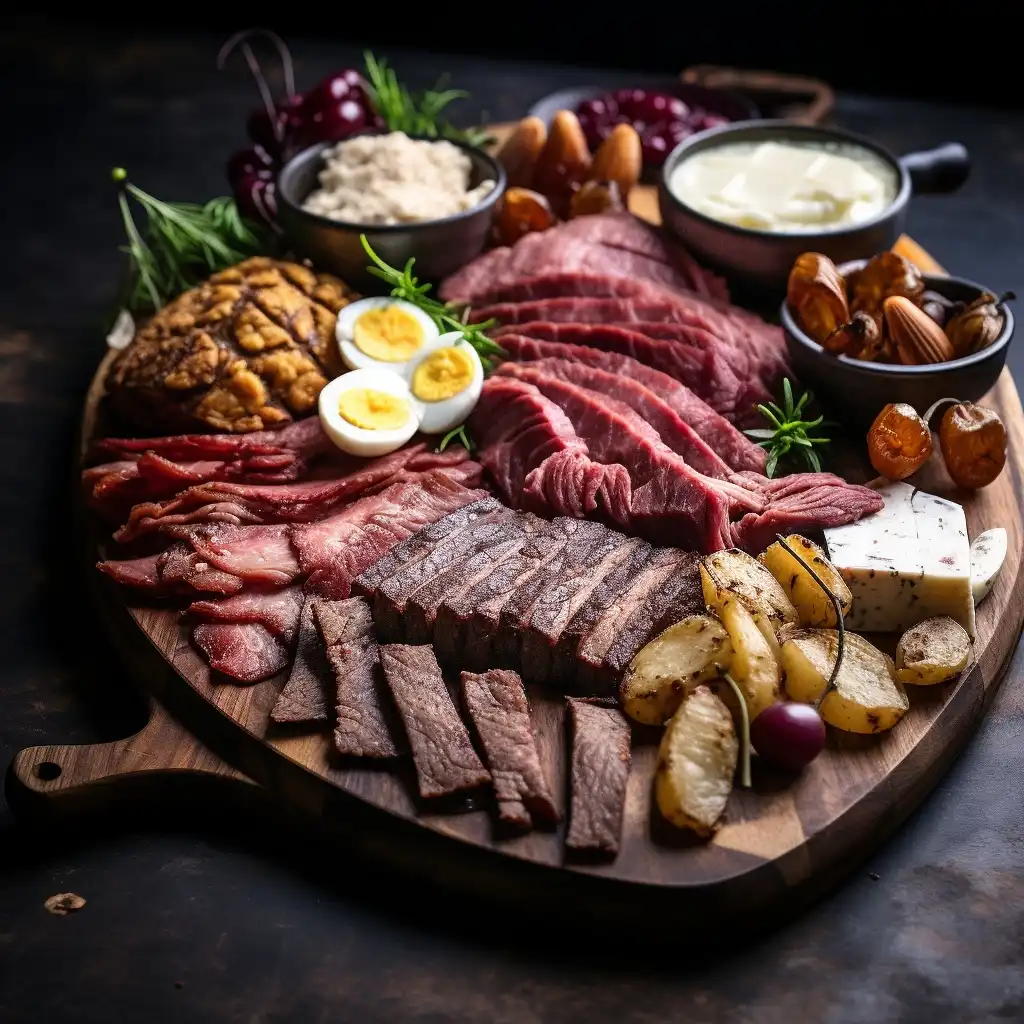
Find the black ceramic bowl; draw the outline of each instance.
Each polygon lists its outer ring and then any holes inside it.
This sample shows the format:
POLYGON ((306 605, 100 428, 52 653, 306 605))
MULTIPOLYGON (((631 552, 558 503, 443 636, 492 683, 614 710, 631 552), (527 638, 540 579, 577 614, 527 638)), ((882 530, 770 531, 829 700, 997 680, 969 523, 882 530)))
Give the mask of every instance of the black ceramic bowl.
POLYGON ((496 182, 495 187, 475 208, 441 219, 395 225, 363 225, 339 221, 306 211, 302 205, 318 184, 318 176, 324 165, 324 151, 335 143, 320 143, 299 153, 282 168, 277 184, 278 218, 290 247, 301 257, 308 257, 319 270, 333 273, 357 289, 369 293, 385 291, 383 283, 365 270, 369 261, 358 236, 365 234, 374 252, 392 267, 402 268, 410 258, 415 258, 414 273, 420 281, 438 282, 479 255, 488 240, 495 206, 506 188, 506 175, 500 164, 483 150, 455 142, 472 160, 471 189, 488 178, 496 182))
MULTIPOLYGON (((1014 331, 1014 318, 1008 307, 1002 307, 1005 326, 991 345, 969 356, 943 363, 919 366, 873 363, 830 354, 808 336, 797 323, 787 303, 783 301, 780 315, 793 368, 800 381, 824 401, 825 407, 844 411, 857 426, 867 427, 886 403, 906 402, 922 413, 937 400, 947 397, 976 402, 994 386, 1003 368, 1014 331)), ((987 290, 977 284, 961 278, 924 274, 926 288, 955 301, 970 302, 987 290)), ((860 268, 866 261, 858 260, 839 266, 844 275, 860 268)))
POLYGON ((969 171, 969 158, 962 144, 949 143, 930 151, 911 154, 898 158, 878 143, 854 133, 830 127, 801 125, 780 119, 731 123, 695 134, 675 148, 666 161, 659 182, 659 207, 663 222, 697 259, 717 270, 751 294, 774 299, 784 294, 788 274, 797 256, 806 251, 820 252, 838 263, 869 257, 892 246, 903 230, 908 204, 913 193, 954 191, 965 181, 969 171), (716 220, 684 204, 669 188, 669 180, 680 163, 700 151, 726 143, 767 141, 836 142, 862 147, 881 157, 892 168, 897 184, 895 199, 878 217, 845 228, 795 233, 782 233, 739 227, 716 220))

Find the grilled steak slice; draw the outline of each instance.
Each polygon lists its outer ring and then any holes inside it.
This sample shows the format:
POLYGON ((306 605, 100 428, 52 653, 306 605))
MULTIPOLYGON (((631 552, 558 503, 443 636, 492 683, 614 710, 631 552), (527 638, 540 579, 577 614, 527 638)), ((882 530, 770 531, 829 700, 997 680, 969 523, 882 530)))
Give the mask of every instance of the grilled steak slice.
POLYGON ((630 765, 630 726, 618 708, 604 706, 577 699, 569 699, 567 703, 572 731, 572 748, 570 774, 571 796, 570 819, 566 842, 568 849, 614 856, 618 852, 621 836, 627 783, 630 765))
POLYGON ((618 378, 627 377, 653 392, 666 403, 734 470, 763 473, 767 454, 688 387, 662 371, 621 353, 560 341, 546 341, 524 335, 501 332, 501 345, 515 361, 532 361, 559 358, 605 370, 618 378))
POLYGON ((438 797, 481 786, 492 779, 473 748, 469 735, 452 700, 433 652, 429 646, 383 645, 380 649, 380 660, 388 686, 402 718, 412 752, 420 795, 425 798, 438 797))
POLYGON ((550 787, 542 769, 530 720, 529 706, 521 679, 514 671, 493 669, 481 674, 463 671, 461 677, 463 700, 480 738, 492 777, 501 821, 521 830, 529 830, 534 819, 551 824, 560 818, 550 787))
POLYGON ((327 688, 329 684, 329 673, 323 642, 320 637, 314 617, 314 605, 318 599, 306 595, 299 621, 296 649, 289 676, 271 712, 271 719, 278 723, 292 722, 325 721, 329 718, 329 706, 327 688))

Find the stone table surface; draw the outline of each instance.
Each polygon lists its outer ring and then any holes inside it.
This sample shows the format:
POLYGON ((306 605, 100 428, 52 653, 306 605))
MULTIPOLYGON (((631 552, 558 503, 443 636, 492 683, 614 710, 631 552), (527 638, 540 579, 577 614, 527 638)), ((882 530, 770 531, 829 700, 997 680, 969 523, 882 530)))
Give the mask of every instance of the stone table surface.
MULTIPOLYGON (((636 933, 576 942, 503 918, 469 928, 422 889, 334 853, 301 829, 276 828, 233 808, 148 806, 43 830, 21 824, 0 804, 0 1021, 309 1022, 731 1021, 863 1024, 1024 1021, 1024 718, 1023 655, 1019 653, 976 736, 929 798, 887 845, 836 892, 766 938, 694 960, 636 933), (42 908, 48 895, 71 890, 89 900, 81 913, 57 918, 42 908)), ((103 349, 103 324, 116 298, 122 236, 109 169, 122 164, 142 187, 161 198, 200 199, 225 192, 223 161, 244 143, 244 121, 256 95, 240 67, 218 75, 212 64, 219 39, 211 35, 92 35, 86 30, 50 34, 8 28, 0 37, 0 104, 8 124, 0 175, 4 201, 0 328, 0 763, 27 745, 113 739, 138 729, 145 715, 80 592, 69 520, 75 494, 69 469, 82 396, 103 349)), ((904 152, 956 138, 976 159, 972 179, 957 196, 915 200, 908 230, 953 272, 1024 294, 1024 114, 841 96, 836 120, 904 152)), ((548 91, 574 84, 644 82, 645 76, 395 51, 389 55, 409 85, 427 86, 445 69, 494 120, 513 119, 548 91)), ((300 87, 358 59, 358 49, 300 38, 293 41, 300 87)), ((1024 366, 1019 345, 1009 361, 1018 375, 1024 366)))

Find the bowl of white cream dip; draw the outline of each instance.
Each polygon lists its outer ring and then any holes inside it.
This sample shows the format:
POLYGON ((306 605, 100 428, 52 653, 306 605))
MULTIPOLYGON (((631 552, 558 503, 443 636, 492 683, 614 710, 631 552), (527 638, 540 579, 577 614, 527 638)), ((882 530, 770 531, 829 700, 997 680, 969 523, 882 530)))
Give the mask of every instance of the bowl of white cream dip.
POLYGON ((678 146, 665 162, 659 185, 659 203, 663 224, 697 259, 720 271, 739 287, 768 296, 783 293, 790 268, 798 255, 807 251, 820 252, 838 263, 869 256, 892 246, 902 232, 909 200, 914 192, 949 192, 964 182, 970 166, 966 150, 958 142, 899 158, 874 141, 840 129, 769 120, 730 123, 693 135, 678 146))

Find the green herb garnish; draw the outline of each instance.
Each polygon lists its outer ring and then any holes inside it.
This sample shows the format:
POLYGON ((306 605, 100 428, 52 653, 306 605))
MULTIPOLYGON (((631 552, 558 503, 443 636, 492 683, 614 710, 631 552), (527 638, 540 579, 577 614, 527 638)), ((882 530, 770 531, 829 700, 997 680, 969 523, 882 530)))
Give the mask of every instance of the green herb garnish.
POLYGON ((738 701, 740 713, 740 750, 741 766, 740 781, 742 786, 748 789, 751 785, 751 749, 749 712, 745 695, 740 687, 727 671, 722 676, 735 693, 738 701))
POLYGON ((812 420, 805 420, 800 417, 813 398, 813 393, 806 391, 795 404, 791 384, 788 378, 783 381, 783 403, 782 407, 773 402, 758 405, 757 408, 772 427, 746 430, 746 434, 769 452, 765 473, 770 478, 774 476, 780 460, 791 454, 801 456, 812 471, 821 472, 821 462, 815 446, 830 444, 830 439, 813 434, 814 429, 825 425, 824 416, 819 416, 812 420))
POLYGON ((433 286, 428 283, 421 285, 412 273, 415 258, 410 258, 403 270, 399 271, 385 263, 372 249, 364 233, 360 237, 361 244, 374 265, 368 267, 368 272, 391 286, 390 297, 408 302, 416 306, 429 316, 442 334, 457 331, 462 334, 462 339, 471 345, 481 358, 485 372, 490 372, 492 358, 505 358, 508 354, 484 333, 497 322, 493 320, 477 323, 466 323, 467 310, 458 316, 458 307, 440 302, 426 295, 433 286))
POLYGON ((114 168, 112 178, 119 185, 118 200, 128 241, 121 249, 131 257, 124 306, 132 312, 155 311, 184 291, 196 285, 212 274, 268 249, 258 227, 243 219, 233 199, 220 197, 203 204, 162 202, 149 195, 127 180, 127 172, 122 168, 114 168), (132 214, 129 197, 137 201, 146 213, 146 232, 139 231, 132 214))
POLYGON ((444 88, 446 79, 439 80, 434 89, 414 94, 401 85, 395 73, 384 59, 378 60, 367 50, 364 55, 368 93, 375 108, 390 131, 401 131, 407 134, 460 141, 473 146, 486 146, 495 140, 483 129, 458 129, 440 114, 451 102, 468 97, 468 93, 462 90, 444 88))
POLYGON ((438 452, 443 452, 449 444, 455 441, 461 444, 465 448, 467 452, 472 453, 474 449, 474 444, 468 434, 466 424, 463 424, 446 433, 440 442, 436 450, 438 452))

